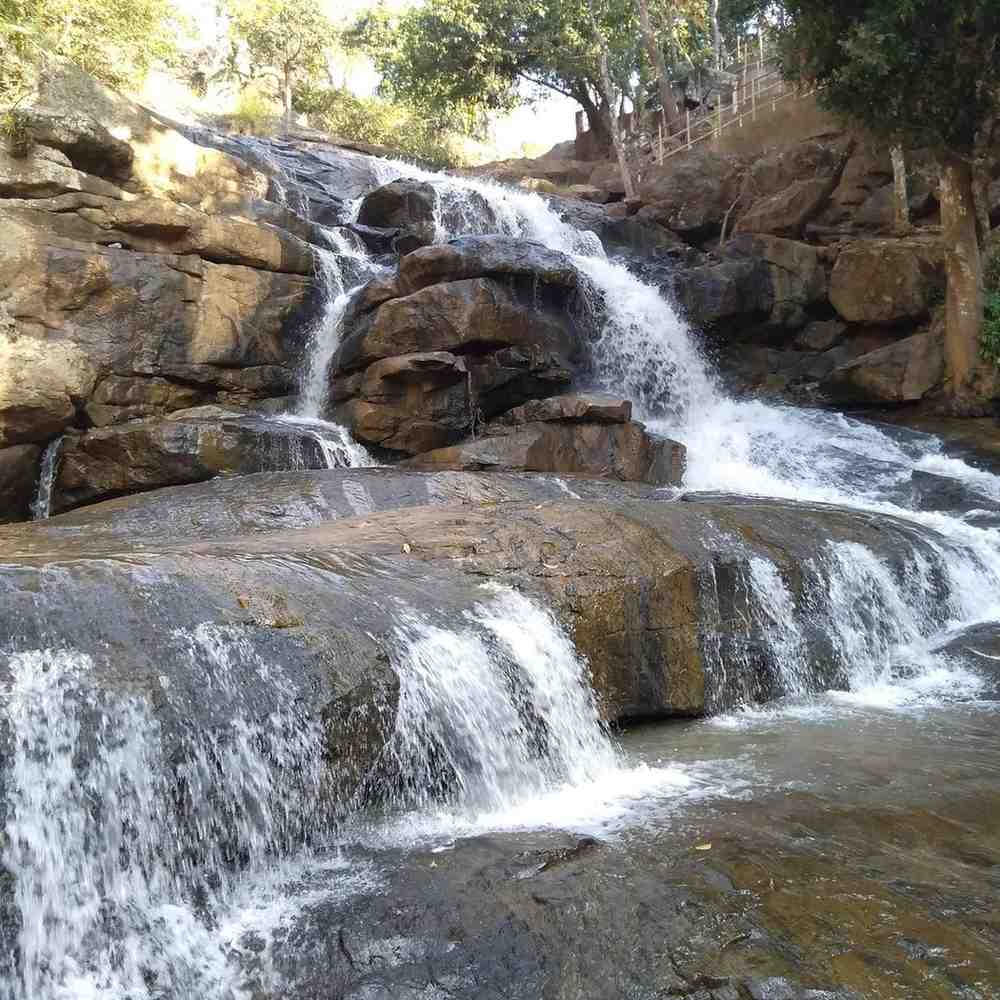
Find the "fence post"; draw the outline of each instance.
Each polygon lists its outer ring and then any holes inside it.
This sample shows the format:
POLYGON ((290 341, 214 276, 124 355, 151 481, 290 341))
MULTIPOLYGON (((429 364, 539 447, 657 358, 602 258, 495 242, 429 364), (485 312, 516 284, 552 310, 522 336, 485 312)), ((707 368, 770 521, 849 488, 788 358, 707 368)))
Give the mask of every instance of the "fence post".
POLYGON ((686 132, 687 148, 690 149, 691 145, 691 128, 690 111, 688 108, 686 111, 686 132))

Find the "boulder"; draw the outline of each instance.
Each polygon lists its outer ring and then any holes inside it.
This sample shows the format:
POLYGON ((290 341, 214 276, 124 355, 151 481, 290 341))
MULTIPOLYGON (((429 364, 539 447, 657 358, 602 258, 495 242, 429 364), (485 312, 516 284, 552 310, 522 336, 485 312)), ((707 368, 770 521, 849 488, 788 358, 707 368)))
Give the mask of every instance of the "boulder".
POLYGON ((627 423, 631 420, 632 406, 631 401, 600 393, 571 393, 527 402, 500 415, 490 425, 491 432, 501 432, 500 428, 510 428, 537 421, 565 421, 599 423, 627 423))
POLYGON ((502 237, 469 237, 415 251, 402 258, 395 276, 375 278, 355 295, 343 319, 346 332, 331 365, 331 399, 338 415, 363 442, 411 454, 453 443, 473 431, 477 423, 529 400, 564 391, 583 355, 575 301, 577 273, 568 256, 537 245, 502 237))
POLYGON ((898 323, 918 320, 928 316, 933 306, 943 300, 945 285, 944 256, 939 241, 924 237, 914 237, 908 239, 886 240, 872 239, 853 242, 840 252, 830 278, 829 300, 842 319, 850 323, 898 323))
POLYGON ((768 286, 771 302, 769 321, 772 325, 795 329, 804 325, 806 309, 826 302, 828 294, 827 274, 820 254, 816 248, 802 242, 770 236, 738 236, 726 244, 724 251, 726 257, 732 259, 763 262, 766 268, 768 286))
POLYGON ((835 184, 835 179, 831 178, 798 180, 781 192, 757 201, 740 218, 736 225, 736 232, 768 234, 796 239, 802 237, 807 223, 816 216, 825 204, 835 184))
POLYGON ((620 168, 616 162, 605 161, 594 165, 588 180, 590 185, 600 190, 605 191, 619 199, 624 198, 625 190, 620 168))
POLYGON ((690 240, 704 240, 718 233, 721 229, 723 219, 735 201, 740 189, 743 167, 742 161, 732 157, 700 150, 672 159, 661 165, 652 164, 647 167, 639 183, 639 195, 645 203, 636 216, 642 221, 658 223, 690 240))
POLYGON ((367 227, 399 230, 407 243, 399 248, 404 252, 434 243, 436 227, 434 219, 438 195, 429 183, 408 179, 399 179, 376 189, 364 197, 357 218, 359 224, 367 227))
POLYGON ((344 339, 334 359, 336 372, 350 373, 384 358, 421 352, 452 351, 481 353, 514 347, 527 351, 554 353, 567 359, 577 351, 574 327, 569 319, 561 316, 554 310, 536 310, 531 298, 531 289, 480 277, 429 285, 409 295, 391 299, 358 320, 344 339))
POLYGON ((590 184, 576 184, 571 186, 566 190, 570 196, 588 202, 599 204, 604 204, 613 200, 612 194, 608 191, 590 184))
POLYGON ((821 388, 830 400, 843 403, 898 403, 919 401, 940 383, 944 372, 943 346, 940 335, 934 330, 913 335, 895 343, 864 355, 836 368, 823 383, 821 388))
POLYGON ((936 651, 940 655, 981 677, 982 685, 979 695, 985 700, 1000 701, 1000 622, 987 621, 963 628, 936 651))
POLYGON ((796 348, 804 351, 825 352, 838 345, 847 334, 848 325, 838 320, 810 322, 796 338, 794 344, 796 348))
POLYGON ((507 433, 485 437, 418 455, 404 463, 407 467, 429 470, 516 470, 595 477, 660 485, 679 485, 684 476, 685 448, 677 442, 650 436, 639 423, 593 423, 555 420, 530 422, 509 429, 507 433))
POLYGON ((784 338, 789 330, 799 329, 806 321, 808 308, 825 302, 827 291, 826 271, 816 249, 804 243, 768 236, 740 235, 729 241, 723 251, 725 258, 722 262, 675 270, 670 277, 667 287, 691 324, 703 329, 722 331, 729 337, 747 334, 753 338, 767 340, 784 338))
POLYGON ((732 330, 765 321, 773 304, 766 267, 759 261, 734 259, 674 271, 669 277, 667 286, 670 296, 690 324, 695 328, 708 331, 719 329, 732 330))
POLYGON ((838 182, 846 169, 855 145, 851 139, 839 138, 832 141, 811 140, 772 150, 754 160, 746 170, 741 191, 740 203, 744 212, 759 201, 779 195, 800 182, 817 180, 838 182))
POLYGON ((319 469, 327 466, 322 446, 314 434, 289 425, 252 418, 201 415, 206 418, 189 417, 183 420, 146 419, 65 436, 52 494, 52 512, 57 513, 105 499, 182 483, 200 482, 218 475, 243 475, 262 471, 299 468, 319 469))
POLYGON ((38 478, 41 455, 41 447, 31 444, 0 448, 0 523, 25 520, 30 516, 30 507, 38 478))
POLYGON ((371 364, 365 369, 355 396, 337 412, 348 422, 357 438, 367 444, 412 454, 441 447, 462 438, 472 426, 471 387, 468 369, 463 359, 447 352, 423 352, 391 357, 371 364))

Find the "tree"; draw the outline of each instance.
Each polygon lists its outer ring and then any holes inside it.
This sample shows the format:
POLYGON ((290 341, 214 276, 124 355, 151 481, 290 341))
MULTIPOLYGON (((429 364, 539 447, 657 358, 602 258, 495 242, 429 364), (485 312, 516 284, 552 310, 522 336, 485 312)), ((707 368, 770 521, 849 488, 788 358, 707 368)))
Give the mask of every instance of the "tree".
POLYGON ((335 31, 332 22, 326 17, 318 0, 231 0, 229 11, 232 25, 233 49, 229 62, 230 74, 247 79, 270 78, 276 83, 283 109, 286 130, 292 126, 293 94, 296 80, 325 72, 325 50, 333 42, 335 31), (249 71, 244 73, 241 68, 244 51, 249 60, 249 71))
POLYGON ((1000 7, 995 0, 839 0, 785 0, 789 26, 783 59, 786 76, 816 83, 822 104, 883 137, 892 145, 904 144, 934 150, 941 167, 941 208, 947 275, 945 354, 949 408, 956 413, 984 412, 994 391, 995 371, 985 367, 978 353, 983 314, 982 268, 974 191, 975 169, 1000 110, 1000 7))
MULTIPOLYGON (((427 0, 395 16, 382 8, 361 19, 353 34, 373 57, 387 93, 418 105, 457 108, 465 113, 508 110, 525 100, 525 83, 574 98, 585 111, 591 128, 606 145, 610 140, 610 116, 613 111, 605 95, 601 75, 601 48, 586 0, 427 0)), ((595 19, 607 44, 608 69, 617 90, 629 93, 640 49, 633 17, 633 0, 603 0, 595 5, 595 19)))
POLYGON ((641 34, 655 75, 661 103, 669 133, 680 130, 680 114, 672 90, 662 50, 653 32, 647 0, 637 0, 641 34))
POLYGON ((175 56, 181 23, 169 0, 0 0, 0 97, 12 97, 18 61, 29 58, 32 48, 41 48, 67 58, 98 79, 116 88, 126 89, 137 84, 156 61, 169 61, 175 56))

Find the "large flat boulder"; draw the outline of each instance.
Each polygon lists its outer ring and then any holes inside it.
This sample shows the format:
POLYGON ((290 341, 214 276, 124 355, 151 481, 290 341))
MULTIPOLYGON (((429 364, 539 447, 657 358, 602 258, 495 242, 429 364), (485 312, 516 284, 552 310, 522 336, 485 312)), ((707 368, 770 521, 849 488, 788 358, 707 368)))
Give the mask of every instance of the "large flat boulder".
POLYGON ((834 369, 821 385, 823 393, 833 401, 847 403, 901 403, 918 401, 939 385, 944 373, 943 347, 940 335, 935 329, 913 335, 890 345, 863 355, 834 369))
POLYGON ((829 300, 843 320, 851 323, 899 323, 922 319, 928 316, 933 306, 944 299, 945 278, 943 250, 938 240, 921 237, 894 240, 872 239, 856 241, 846 246, 838 256, 830 278, 829 300))
POLYGON ((198 482, 220 475, 240 475, 284 469, 319 469, 327 466, 323 448, 315 435, 292 426, 233 414, 205 419, 145 419, 71 435, 64 439, 52 492, 51 509, 56 513, 109 498, 178 484, 198 482))
POLYGON ((416 456, 405 463, 407 467, 429 470, 516 470, 595 477, 660 485, 679 485, 683 478, 686 450, 678 442, 650 436, 639 423, 598 423, 538 420, 510 428, 506 433, 495 434, 416 456))

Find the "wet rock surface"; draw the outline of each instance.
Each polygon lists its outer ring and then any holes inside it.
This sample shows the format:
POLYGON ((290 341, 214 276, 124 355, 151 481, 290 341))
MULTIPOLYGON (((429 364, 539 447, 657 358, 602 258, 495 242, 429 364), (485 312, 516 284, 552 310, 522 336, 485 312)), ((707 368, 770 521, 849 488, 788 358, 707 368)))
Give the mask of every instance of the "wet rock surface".
POLYGON ((408 1000, 441 990, 456 996, 570 996, 584 1000, 675 996, 696 1000, 834 1000, 989 997, 999 982, 991 868, 1000 850, 990 817, 998 802, 989 772, 980 766, 997 742, 989 717, 938 712, 916 719, 903 717, 887 723, 909 754, 902 764, 885 748, 886 720, 855 722, 854 740, 845 743, 836 720, 817 728, 785 718, 734 732, 697 724, 645 727, 624 738, 632 759, 651 760, 666 752, 675 765, 711 758, 734 785, 713 796, 713 776, 706 776, 706 799, 640 803, 640 826, 573 833, 507 831, 417 843, 404 849, 353 847, 349 855, 355 866, 373 864, 382 877, 341 890, 341 895, 304 913, 277 939, 274 956, 292 998, 378 994, 408 1000), (844 781, 823 780, 833 761, 844 781))

